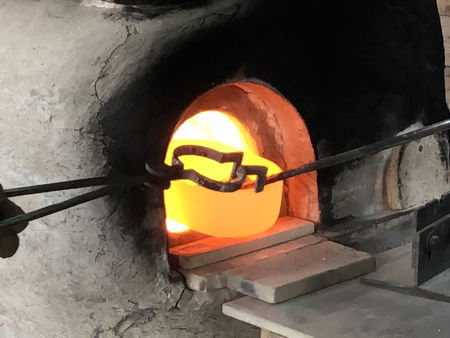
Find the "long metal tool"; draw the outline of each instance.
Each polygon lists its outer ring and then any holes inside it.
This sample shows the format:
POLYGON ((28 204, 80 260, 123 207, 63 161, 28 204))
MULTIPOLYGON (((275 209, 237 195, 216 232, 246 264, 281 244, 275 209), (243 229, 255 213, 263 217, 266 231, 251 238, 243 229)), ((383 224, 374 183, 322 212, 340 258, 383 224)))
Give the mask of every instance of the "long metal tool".
MULTIPOLYGON (((299 175, 314 171, 331 167, 354 160, 391 148, 402 145, 421 138, 446 131, 450 129, 450 118, 442 121, 416 130, 389 138, 367 145, 363 146, 341 153, 324 158, 308 164, 304 165, 269 176, 266 180, 266 185, 282 180, 288 179, 299 175)), ((255 185, 255 183, 247 183, 242 186, 242 188, 247 188, 255 185)))
POLYGON ((83 179, 66 181, 46 184, 36 185, 24 187, 9 189, 4 190, 4 193, 7 198, 28 195, 49 192, 81 188, 99 186, 103 185, 107 185, 113 182, 113 178, 106 176, 101 176, 103 177, 98 177, 83 179))
POLYGON ((4 191, 5 197, 13 197, 55 191, 88 187, 102 185, 106 185, 105 187, 89 192, 80 195, 58 203, 48 206, 23 214, 22 214, 0 221, 0 229, 13 226, 20 223, 32 221, 49 215, 105 196, 115 192, 124 190, 146 183, 149 179, 145 176, 137 176, 135 177, 130 177, 119 180, 112 180, 108 177, 102 177, 87 179, 62 182, 5 190, 4 191))
POLYGON ((267 167, 242 165, 243 152, 222 153, 214 149, 192 145, 186 145, 176 148, 173 153, 172 166, 168 166, 164 164, 152 165, 146 164, 147 175, 132 177, 100 177, 76 180, 4 190, 5 197, 13 197, 40 193, 105 185, 105 187, 70 199, 62 202, 4 220, 0 220, 0 229, 37 219, 51 214, 107 195, 115 192, 144 184, 151 188, 163 190, 168 188, 171 180, 188 179, 208 189, 224 192, 232 192, 242 188, 254 188, 256 192, 262 191, 265 185, 310 172, 330 167, 370 155, 380 151, 395 147, 430 135, 442 132, 450 129, 450 118, 432 125, 338 154, 267 177, 267 167), (234 163, 230 178, 227 182, 216 181, 204 176, 192 169, 185 169, 181 157, 186 155, 201 156, 223 163, 227 162, 234 163), (255 182, 247 180, 248 175, 255 175, 259 178, 255 182))

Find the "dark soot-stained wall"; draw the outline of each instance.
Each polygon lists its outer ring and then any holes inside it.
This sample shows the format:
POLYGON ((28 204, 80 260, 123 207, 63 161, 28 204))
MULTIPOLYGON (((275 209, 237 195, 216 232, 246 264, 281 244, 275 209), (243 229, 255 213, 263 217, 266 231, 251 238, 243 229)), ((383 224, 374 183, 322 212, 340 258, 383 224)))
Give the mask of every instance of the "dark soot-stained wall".
MULTIPOLYGON (((109 148, 111 164, 115 170, 126 173, 134 173, 142 170, 147 159, 161 161, 171 133, 179 116, 194 98, 216 85, 232 80, 255 79, 269 84, 287 98, 298 110, 308 126, 316 154, 320 158, 391 136, 418 121, 428 124, 446 118, 448 114, 445 98, 443 71, 444 65, 444 50, 437 7, 433 0, 351 1, 266 1, 256 2, 249 15, 212 30, 206 30, 194 36, 180 38, 177 43, 163 47, 158 58, 150 62, 140 78, 122 94, 104 106, 103 123, 105 134, 113 140, 109 148)), ((336 176, 345 166, 319 172, 319 184, 323 218, 328 218, 330 190, 336 176)))

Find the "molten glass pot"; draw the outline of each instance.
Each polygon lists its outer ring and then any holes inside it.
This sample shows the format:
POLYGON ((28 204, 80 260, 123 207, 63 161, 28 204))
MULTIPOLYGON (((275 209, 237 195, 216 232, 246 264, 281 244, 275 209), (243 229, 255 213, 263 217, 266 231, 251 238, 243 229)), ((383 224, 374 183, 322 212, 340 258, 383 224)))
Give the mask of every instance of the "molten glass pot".
MULTIPOLYGON (((244 237, 264 231, 271 227, 276 221, 280 210, 282 195, 283 183, 279 182, 266 186, 263 192, 256 193, 251 189, 242 189, 230 193, 226 193, 209 190, 200 186, 189 180, 180 180, 171 182, 171 187, 164 192, 164 197, 167 217, 166 224, 169 232, 181 232, 189 229, 209 235, 221 237, 244 237)), ((197 115, 183 123, 174 135, 167 151, 166 163, 170 165, 172 152, 178 146, 188 144, 206 146, 224 152, 244 151, 243 161, 243 165, 260 165, 268 167, 268 176, 282 170, 274 163, 258 155, 244 128, 230 117, 220 112, 204 112, 197 115), (185 126, 193 123, 195 128, 185 126)), ((186 169, 193 169, 206 176, 219 181, 228 181, 233 164, 228 163, 222 164, 207 158, 189 155, 180 157, 186 169)), ((250 176, 251 181, 256 179, 250 176)))

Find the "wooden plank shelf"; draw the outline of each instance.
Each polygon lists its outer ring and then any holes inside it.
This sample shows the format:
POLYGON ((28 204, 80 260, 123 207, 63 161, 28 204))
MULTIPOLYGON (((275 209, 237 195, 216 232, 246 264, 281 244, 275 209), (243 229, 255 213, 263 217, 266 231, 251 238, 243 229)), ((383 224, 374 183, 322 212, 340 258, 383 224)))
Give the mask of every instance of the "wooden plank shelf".
POLYGON ((170 248, 169 252, 171 264, 186 269, 192 269, 234 257, 282 243, 314 233, 314 223, 297 218, 289 217, 281 217, 273 227, 266 231, 253 236, 240 238, 225 238, 209 237, 181 245, 170 248))

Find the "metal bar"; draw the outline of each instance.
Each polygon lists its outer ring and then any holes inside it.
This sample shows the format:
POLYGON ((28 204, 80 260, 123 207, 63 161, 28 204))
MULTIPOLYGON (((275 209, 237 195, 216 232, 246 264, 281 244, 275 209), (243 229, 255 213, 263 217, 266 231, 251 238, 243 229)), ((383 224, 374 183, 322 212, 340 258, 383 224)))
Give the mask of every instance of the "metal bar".
POLYGON ((97 186, 106 185, 112 180, 111 177, 103 176, 104 177, 99 177, 75 180, 45 184, 24 187, 9 189, 5 189, 4 193, 7 198, 28 195, 49 192, 64 190, 74 189, 97 186))
POLYGON ((70 208, 107 195, 113 192, 122 190, 136 186, 145 183, 148 177, 142 176, 140 177, 134 177, 126 179, 121 184, 113 184, 94 191, 86 193, 56 204, 52 205, 27 213, 9 218, 0 222, 0 229, 12 226, 23 222, 27 222, 70 208))
POLYGON ((82 195, 80 195, 62 202, 38 209, 34 211, 27 213, 15 216, 0 222, 0 229, 15 225, 24 222, 28 222, 60 211, 95 199, 105 196, 111 192, 111 187, 105 187, 82 195))
MULTIPOLYGON (((6 220, 0 222, 0 228, 39 218, 106 195, 114 190, 123 189, 145 183, 155 188, 160 187, 164 189, 166 185, 162 185, 159 179, 151 179, 147 176, 139 176, 126 178, 116 179, 114 183, 110 177, 99 177, 48 184, 5 190, 6 197, 11 197, 46 192, 80 188, 108 184, 107 187, 70 199, 66 201, 6 220)), ((448 119, 437 123, 411 132, 396 136, 377 142, 322 159, 296 168, 285 171, 268 177, 266 184, 270 184, 282 180, 288 179, 295 176, 309 172, 330 167, 363 157, 367 156, 371 154, 397 146, 437 133, 450 129, 450 119, 448 119)), ((243 184, 242 188, 254 187, 255 183, 243 184)), ((199 184, 208 187, 202 182, 196 182, 199 184)), ((215 151, 208 148, 204 148, 210 151, 215 151)), ((196 181, 189 177, 183 177, 189 179, 196 181)))
MULTIPOLYGON (((302 166, 269 176, 266 184, 270 184, 282 180, 288 179, 292 177, 313 171, 331 167, 340 164, 357 159, 391 148, 408 143, 415 140, 434 134, 442 132, 450 129, 450 119, 449 119, 403 134, 399 135, 357 148, 335 155, 330 156, 302 166)), ((243 188, 253 187, 255 183, 253 182, 248 184, 244 184, 243 188)))

